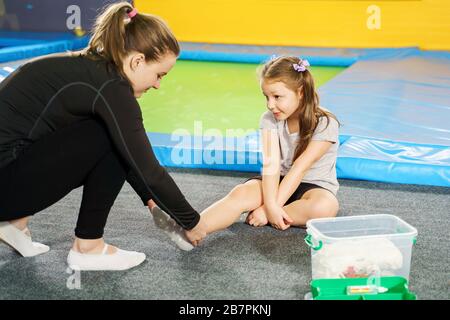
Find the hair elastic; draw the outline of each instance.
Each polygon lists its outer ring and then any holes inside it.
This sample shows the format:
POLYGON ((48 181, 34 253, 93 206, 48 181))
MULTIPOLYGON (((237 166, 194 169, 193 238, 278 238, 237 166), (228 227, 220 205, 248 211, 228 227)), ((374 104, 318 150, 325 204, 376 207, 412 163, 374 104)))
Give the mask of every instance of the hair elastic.
POLYGON ((134 9, 127 13, 127 14, 130 19, 134 18, 137 14, 138 13, 136 8, 132 8, 134 9))
POLYGON ((300 59, 300 60, 299 64, 293 64, 293 67, 295 71, 300 72, 304 72, 310 64, 309 64, 308 60, 304 59, 300 59))

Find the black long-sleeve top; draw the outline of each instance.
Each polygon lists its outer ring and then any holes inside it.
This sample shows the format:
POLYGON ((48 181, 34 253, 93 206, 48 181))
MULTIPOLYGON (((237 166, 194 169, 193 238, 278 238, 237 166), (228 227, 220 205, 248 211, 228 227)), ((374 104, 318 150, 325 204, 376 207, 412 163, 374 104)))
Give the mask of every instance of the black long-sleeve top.
POLYGON ((199 215, 190 205, 166 170, 159 163, 155 156, 143 125, 142 113, 129 82, 118 71, 113 65, 103 60, 94 60, 80 55, 58 54, 38 58, 23 65, 16 70, 0 84, 0 169, 15 160, 22 150, 46 135, 78 121, 95 118, 104 123, 116 149, 129 168, 127 180, 140 197, 145 205, 151 198, 185 229, 191 229, 199 222, 199 215))

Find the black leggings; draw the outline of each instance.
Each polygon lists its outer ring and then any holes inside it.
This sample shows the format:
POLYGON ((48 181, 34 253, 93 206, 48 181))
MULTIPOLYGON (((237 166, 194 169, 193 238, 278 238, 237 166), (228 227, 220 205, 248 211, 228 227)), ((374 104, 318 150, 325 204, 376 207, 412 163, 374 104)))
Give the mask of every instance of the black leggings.
POLYGON ((49 207, 64 197, 74 189, 83 186, 83 193, 75 233, 78 238, 85 239, 97 239, 102 237, 109 212, 126 179, 127 170, 114 148, 104 126, 96 120, 84 120, 59 130, 42 138, 30 146, 14 161, 5 167, 0 169, 0 221, 7 221, 21 218, 32 215, 49 207))
MULTIPOLYGON (((329 190, 323 187, 311 183, 301 182, 297 188, 287 201, 286 201, 285 205, 288 205, 295 201, 300 200, 306 192, 310 191, 309 190, 318 188, 330 191, 329 190)), ((251 180, 258 180, 262 181, 262 179, 263 179, 261 175, 257 175, 250 178, 245 181, 246 182, 250 181, 251 180)), ((280 184, 284 177, 285 176, 280 176, 280 184)))

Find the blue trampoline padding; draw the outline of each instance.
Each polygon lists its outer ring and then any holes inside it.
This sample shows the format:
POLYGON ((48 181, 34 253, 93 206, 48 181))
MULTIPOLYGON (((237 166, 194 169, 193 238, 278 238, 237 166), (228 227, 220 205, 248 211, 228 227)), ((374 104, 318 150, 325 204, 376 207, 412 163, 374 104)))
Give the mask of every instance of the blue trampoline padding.
MULTIPOLYGON (((342 125, 340 132, 340 146, 337 163, 337 173, 339 178, 346 178, 387 182, 430 185, 450 187, 450 52, 420 51, 414 48, 402 50, 379 51, 371 55, 367 55, 320 88, 321 105, 329 109, 336 114, 342 125)), ((250 149, 237 152, 236 158, 245 160, 240 164, 231 164, 220 166, 213 163, 198 162, 183 166, 190 167, 246 171, 258 171, 261 165, 247 165, 248 159, 260 159, 259 150, 250 149)), ((169 150, 165 150, 163 164, 171 166, 169 150)))
POLYGON ((288 47, 278 46, 261 46, 239 45, 215 44, 193 43, 183 42, 181 45, 182 51, 179 59, 185 60, 248 63, 259 64, 270 59, 274 55, 293 55, 308 59, 311 64, 317 66, 336 66, 347 67, 360 60, 369 60, 378 57, 397 57, 419 51, 419 49, 414 47, 408 48, 385 48, 363 49, 337 48, 288 47))
POLYGON ((57 52, 62 52, 68 50, 76 50, 85 47, 89 40, 89 36, 79 37, 69 33, 45 33, 23 32, 10 32, 2 31, 0 34, 0 47, 4 47, 0 49, 0 63, 5 62, 30 58, 57 52))
POLYGON ((421 145, 361 138, 355 137, 351 137, 340 146, 337 164, 337 173, 339 178, 414 184, 441 186, 450 187, 450 147, 443 146, 421 145))
POLYGON ((23 45, 34 44, 53 41, 68 40, 72 40, 78 37, 71 33, 65 32, 22 32, 4 31, 0 31, 0 46, 14 46, 23 45))
MULTIPOLYGON (((421 52, 413 48, 400 51, 383 52, 383 58, 379 58, 366 56, 320 88, 321 104, 336 114, 342 125, 340 132, 340 145, 337 162, 337 175, 341 178, 450 187, 450 52, 421 52)), ((190 168, 203 168, 223 170, 258 172, 261 167, 261 155, 258 135, 253 135, 240 138, 217 139, 212 142, 206 137, 186 137, 157 133, 148 133, 156 155, 163 165, 190 168)), ((0 72, 0 79, 12 70, 3 68, 0 72)))
POLYGON ((170 167, 197 168, 236 171, 259 172, 261 165, 261 156, 258 136, 253 135, 237 138, 222 138, 192 136, 172 135, 160 133, 147 133, 155 154, 161 164, 170 167))
MULTIPOLYGON (((224 62, 246 63, 259 64, 270 59, 272 55, 256 54, 242 54, 223 52, 188 51, 182 51, 180 55, 181 60, 203 61, 224 62)), ((333 57, 313 56, 301 55, 302 59, 307 59, 311 65, 318 66, 337 66, 346 67, 351 65, 358 60, 357 58, 345 57, 333 57)))
POLYGON ((0 79, 6 78, 11 72, 9 72, 11 71, 3 68, 0 68, 0 79))
POLYGON ((341 73, 319 89, 321 104, 335 113, 342 124, 340 134, 350 137, 339 149, 339 175, 344 178, 371 180, 390 182, 450 186, 450 53, 437 51, 423 52, 411 50, 402 53, 359 61, 341 73))
POLYGON ((343 125, 341 129, 342 134, 354 137, 363 137, 381 140, 440 146, 450 146, 450 53, 431 52, 408 55, 398 58, 360 61, 342 72, 319 89, 321 104, 335 113, 343 125))
MULTIPOLYGON (((338 178, 387 182, 392 183, 417 184, 450 187, 450 148, 441 146, 418 145, 344 136, 339 136, 340 146, 336 165, 338 178)), ((219 170, 254 172, 260 172, 262 161, 261 147, 258 135, 253 135, 237 138, 221 138, 186 136, 172 136, 168 134, 156 133, 148 133, 155 154, 161 164, 168 167, 197 168, 219 170), (244 146, 241 149, 235 146, 244 146)))

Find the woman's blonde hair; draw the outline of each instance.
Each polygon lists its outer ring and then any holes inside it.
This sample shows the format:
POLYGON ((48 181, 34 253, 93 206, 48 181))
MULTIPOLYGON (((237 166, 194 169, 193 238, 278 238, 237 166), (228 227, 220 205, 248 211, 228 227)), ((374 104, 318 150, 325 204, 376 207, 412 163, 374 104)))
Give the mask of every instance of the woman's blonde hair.
POLYGON ((300 139, 295 151, 293 160, 295 161, 305 150, 310 142, 314 132, 317 127, 320 117, 325 116, 327 119, 327 127, 331 118, 338 119, 331 113, 319 108, 319 97, 316 91, 313 77, 309 70, 299 71, 296 68, 303 63, 300 58, 291 56, 280 56, 282 57, 273 58, 269 61, 261 68, 260 75, 261 81, 268 82, 283 82, 290 90, 297 92, 299 88, 302 94, 302 98, 299 105, 300 110, 299 125, 299 133, 300 139))
POLYGON ((158 17, 150 14, 144 14, 138 13, 133 16, 128 14, 133 11, 132 5, 127 2, 121 2, 110 5, 98 16, 92 32, 92 36, 87 47, 80 53, 94 59, 101 58, 114 64, 123 75, 123 60, 130 52, 135 51, 144 54, 146 61, 157 61, 163 56, 168 53, 172 53, 177 57, 180 53, 180 48, 178 42, 173 34, 164 21, 158 17))

